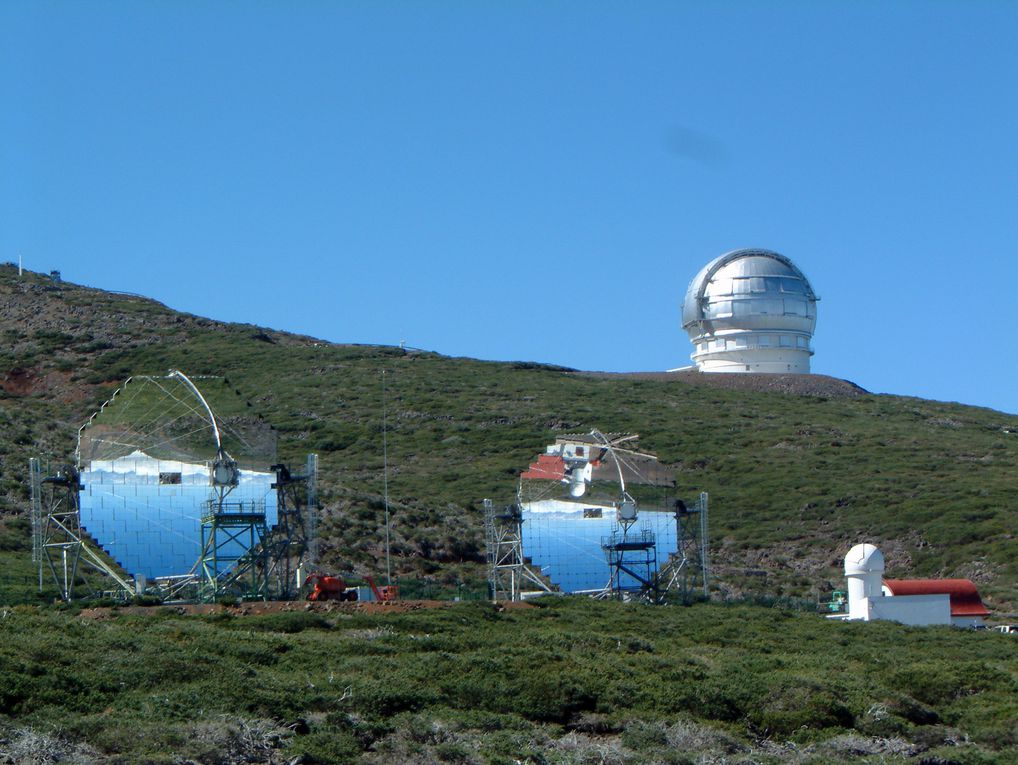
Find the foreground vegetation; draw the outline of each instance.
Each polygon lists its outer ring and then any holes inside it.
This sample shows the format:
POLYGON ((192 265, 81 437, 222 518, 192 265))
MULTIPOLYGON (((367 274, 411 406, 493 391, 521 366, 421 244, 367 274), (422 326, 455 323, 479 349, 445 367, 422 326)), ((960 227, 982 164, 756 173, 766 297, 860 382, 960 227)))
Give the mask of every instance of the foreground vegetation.
POLYGON ((909 628, 889 623, 831 623, 816 615, 752 606, 648 607, 563 598, 542 600, 531 608, 505 608, 482 602, 395 613, 293 611, 259 616, 230 615, 185 616, 165 607, 144 614, 98 614, 25 606, 0 609, 0 762, 15 761, 19 748, 31 745, 54 756, 31 762, 275 762, 470 763, 912 762, 945 763, 1014 762, 1018 757, 1018 656, 1013 636, 948 628, 909 628))

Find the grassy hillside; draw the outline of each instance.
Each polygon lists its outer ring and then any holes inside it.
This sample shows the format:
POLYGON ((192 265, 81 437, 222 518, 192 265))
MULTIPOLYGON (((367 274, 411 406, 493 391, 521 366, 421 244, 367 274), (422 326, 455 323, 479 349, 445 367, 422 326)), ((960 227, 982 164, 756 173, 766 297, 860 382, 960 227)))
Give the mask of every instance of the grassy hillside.
POLYGON ((149 615, 82 612, 21 606, 0 610, 0 761, 103 763, 462 763, 594 764, 683 763, 992 763, 1018 760, 1018 665, 1012 636, 941 628, 908 628, 889 623, 831 623, 810 614, 741 606, 655 607, 552 598, 535 607, 502 610, 487 603, 406 612, 368 613, 354 608, 248 616, 225 612, 198 618, 164 607, 149 615))
POLYGON ((333 568, 377 569, 382 536, 381 371, 386 370, 395 558, 400 574, 454 583, 482 574, 481 499, 511 500, 517 474, 556 434, 597 429, 641 433, 641 445, 674 468, 681 497, 708 490, 719 595, 764 594, 817 599, 840 583, 840 560, 849 546, 862 540, 881 545, 891 576, 965 576, 973 578, 999 614, 1015 610, 1018 579, 1014 530, 1018 512, 1018 417, 989 410, 894 396, 852 395, 835 385, 807 395, 690 382, 681 376, 598 376, 524 363, 491 363, 381 347, 337 345, 245 325, 229 324, 178 314, 151 300, 87 289, 0 267, 0 370, 4 375, 0 401, 0 546, 14 578, 25 576, 26 460, 37 453, 65 460, 73 450, 76 429, 125 377, 179 368, 193 375, 219 375, 245 410, 259 414, 277 430, 280 457, 298 464, 309 450, 320 453, 325 518, 322 527, 324 559, 333 568))

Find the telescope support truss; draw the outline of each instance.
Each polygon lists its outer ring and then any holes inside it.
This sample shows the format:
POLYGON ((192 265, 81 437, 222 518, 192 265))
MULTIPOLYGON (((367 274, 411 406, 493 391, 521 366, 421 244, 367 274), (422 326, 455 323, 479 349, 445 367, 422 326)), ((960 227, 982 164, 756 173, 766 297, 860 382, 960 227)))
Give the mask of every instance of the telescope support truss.
POLYGON ((44 475, 40 459, 32 458, 29 464, 31 495, 31 523, 33 539, 33 561, 37 566, 39 592, 44 592, 47 573, 61 600, 70 601, 77 598, 106 596, 125 599, 135 596, 135 583, 105 557, 80 525, 79 503, 80 479, 77 470, 70 466, 64 466, 51 475, 44 475))
POLYGON ((489 571, 489 591, 493 601, 518 601, 522 599, 523 586, 527 581, 541 591, 552 592, 551 588, 542 576, 532 570, 523 557, 522 542, 522 510, 518 504, 496 509, 491 499, 484 499, 487 559, 489 571))

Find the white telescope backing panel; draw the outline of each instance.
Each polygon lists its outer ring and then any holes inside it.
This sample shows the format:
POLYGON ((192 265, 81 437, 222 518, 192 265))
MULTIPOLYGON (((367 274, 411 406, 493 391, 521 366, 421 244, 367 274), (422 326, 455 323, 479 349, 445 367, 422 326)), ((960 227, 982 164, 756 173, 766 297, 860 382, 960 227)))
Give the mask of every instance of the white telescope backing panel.
POLYGON ((811 341, 816 321, 816 294, 803 272, 785 256, 765 249, 741 249, 729 252, 713 260, 692 279, 685 296, 682 312, 682 324, 694 346, 692 359, 702 372, 810 373, 811 341))

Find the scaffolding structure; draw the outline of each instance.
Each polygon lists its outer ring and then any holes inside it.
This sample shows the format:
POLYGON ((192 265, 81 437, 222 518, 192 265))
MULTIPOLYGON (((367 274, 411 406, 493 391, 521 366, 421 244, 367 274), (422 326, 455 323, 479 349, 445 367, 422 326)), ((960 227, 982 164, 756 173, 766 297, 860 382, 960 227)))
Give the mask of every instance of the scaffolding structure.
POLYGON ((707 599, 710 595, 710 578, 708 494, 703 491, 694 505, 688 506, 680 500, 675 503, 675 516, 677 532, 677 549, 657 576, 659 597, 663 597, 668 593, 676 593, 684 603, 700 597, 707 599))
POLYGON ((269 592, 273 598, 290 599, 299 595, 305 574, 315 567, 317 560, 317 483, 318 455, 308 454, 305 473, 301 475, 292 474, 287 466, 280 464, 271 466, 276 475, 272 488, 276 491, 277 522, 262 543, 265 549, 269 592))
POLYGON ((642 529, 634 533, 630 524, 622 523, 614 530, 611 535, 602 539, 601 545, 606 555, 610 572, 610 578, 601 597, 609 597, 621 600, 634 597, 643 598, 656 588, 657 551, 655 534, 649 529, 642 529))
POLYGON ((210 500, 201 519, 201 541, 202 551, 198 563, 199 582, 198 587, 199 599, 204 602, 214 602, 225 595, 252 599, 267 599, 269 595, 269 570, 268 547, 264 544, 269 534, 264 504, 210 500))
POLYGON ((313 567, 317 557, 317 454, 308 454, 305 475, 293 474, 285 464, 272 465, 276 477, 272 487, 276 495, 277 523, 269 528, 264 502, 228 502, 230 486, 217 487, 218 497, 206 503, 201 529, 201 555, 194 569, 194 582, 176 578, 168 584, 179 593, 194 589, 197 599, 203 602, 215 602, 223 597, 237 597, 248 600, 291 599, 299 596, 306 571, 313 567))
POLYGON ((125 599, 135 595, 135 582, 107 560, 81 527, 79 508, 80 477, 76 469, 68 465, 62 466, 51 474, 43 470, 41 461, 37 458, 31 458, 29 464, 31 495, 31 523, 33 542, 33 562, 37 565, 39 593, 44 592, 47 571, 60 599, 70 601, 76 598, 107 596, 125 599))
POLYGON ((515 504, 496 509, 491 499, 484 499, 487 560, 489 571, 489 591, 493 601, 520 601, 523 596, 523 586, 526 581, 535 585, 538 591, 552 592, 551 588, 542 576, 531 569, 523 555, 522 538, 522 511, 519 505, 515 504))

